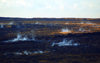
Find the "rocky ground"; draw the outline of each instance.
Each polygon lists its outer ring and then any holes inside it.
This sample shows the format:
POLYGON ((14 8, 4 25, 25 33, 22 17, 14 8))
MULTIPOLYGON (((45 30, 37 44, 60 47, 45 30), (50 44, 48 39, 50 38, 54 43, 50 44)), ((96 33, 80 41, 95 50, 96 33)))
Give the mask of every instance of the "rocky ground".
POLYGON ((5 18, 0 18, 0 63, 100 63, 100 23, 99 21, 100 19, 44 19, 37 19, 39 18, 31 19, 22 19, 14 18, 15 21, 10 21, 11 18, 6 18, 6 21, 5 18), (30 21, 27 21, 28 20, 30 21))
POLYGON ((100 44, 99 40, 100 42, 99 35, 100 37, 100 32, 94 32, 96 33, 92 33, 76 34, 60 35, 51 36, 37 37, 37 39, 33 41, 27 41, 11 42, 1 42, 0 45, 0 62, 5 63, 68 63, 66 62, 71 63, 99 63, 100 61, 100 44), (57 43, 62 42, 66 37, 68 41, 66 42, 70 41, 73 37, 73 40, 77 43, 79 43, 79 45, 74 45, 74 42, 71 46, 71 44, 65 45, 60 46, 56 44, 53 46, 52 47, 53 42, 57 43), (45 39, 41 41, 39 39, 45 39))

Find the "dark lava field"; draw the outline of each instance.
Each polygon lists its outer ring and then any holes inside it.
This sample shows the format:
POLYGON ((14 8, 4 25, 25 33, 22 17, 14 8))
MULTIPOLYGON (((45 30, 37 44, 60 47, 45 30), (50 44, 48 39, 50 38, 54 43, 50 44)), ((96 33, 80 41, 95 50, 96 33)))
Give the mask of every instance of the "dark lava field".
POLYGON ((100 19, 84 18, 14 18, 4 17, 0 17, 0 63, 100 63, 100 19))

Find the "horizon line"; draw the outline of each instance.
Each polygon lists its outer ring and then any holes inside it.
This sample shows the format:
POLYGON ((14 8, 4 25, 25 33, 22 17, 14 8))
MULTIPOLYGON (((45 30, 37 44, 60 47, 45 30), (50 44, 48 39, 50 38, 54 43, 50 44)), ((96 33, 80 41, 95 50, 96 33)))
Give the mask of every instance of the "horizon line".
POLYGON ((0 16, 0 17, 9 18, 31 18, 29 19, 36 18, 56 18, 60 19, 61 18, 65 19, 69 18, 82 19, 82 18, 85 19, 100 19, 99 17, 93 17, 95 18, 91 17, 86 17, 88 18, 84 17, 20 17, 8 16, 0 16))

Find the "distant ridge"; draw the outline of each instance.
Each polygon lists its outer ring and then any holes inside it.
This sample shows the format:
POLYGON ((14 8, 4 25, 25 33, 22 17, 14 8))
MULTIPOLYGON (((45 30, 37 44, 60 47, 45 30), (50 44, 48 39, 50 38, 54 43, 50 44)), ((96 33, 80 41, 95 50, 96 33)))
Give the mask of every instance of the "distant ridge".
POLYGON ((100 18, 25 18, 13 17, 0 17, 0 21, 91 21, 95 20, 96 21, 100 21, 100 18))

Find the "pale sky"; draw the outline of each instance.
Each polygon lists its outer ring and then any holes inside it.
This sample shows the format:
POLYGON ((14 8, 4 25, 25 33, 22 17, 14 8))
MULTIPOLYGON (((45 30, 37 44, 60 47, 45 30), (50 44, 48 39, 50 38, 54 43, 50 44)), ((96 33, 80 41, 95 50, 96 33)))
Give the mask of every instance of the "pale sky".
POLYGON ((100 18, 100 0, 0 0, 0 17, 28 17, 26 18, 31 17, 29 18, 36 17, 50 17, 63 18, 61 17, 66 18, 72 17, 79 18, 100 18))

